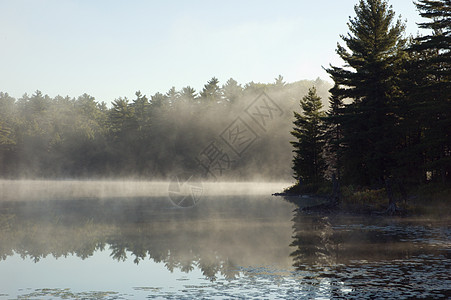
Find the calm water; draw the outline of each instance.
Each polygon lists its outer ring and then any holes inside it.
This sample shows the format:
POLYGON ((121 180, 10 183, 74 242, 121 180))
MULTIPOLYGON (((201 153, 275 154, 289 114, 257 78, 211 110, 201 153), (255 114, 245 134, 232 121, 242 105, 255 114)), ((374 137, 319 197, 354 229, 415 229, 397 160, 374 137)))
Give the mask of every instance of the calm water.
MULTIPOLYGON (((404 298, 451 298, 451 224, 434 220, 333 215, 324 216, 299 212, 294 205, 270 194, 281 190, 287 184, 240 184, 202 185, 203 196, 193 208, 176 207, 168 196, 168 183, 122 182, 59 182, 35 181, 24 182, 0 181, 0 299, 228 299, 232 298, 257 299, 404 298)), ((305 205, 311 205, 313 201, 305 198, 305 205)))

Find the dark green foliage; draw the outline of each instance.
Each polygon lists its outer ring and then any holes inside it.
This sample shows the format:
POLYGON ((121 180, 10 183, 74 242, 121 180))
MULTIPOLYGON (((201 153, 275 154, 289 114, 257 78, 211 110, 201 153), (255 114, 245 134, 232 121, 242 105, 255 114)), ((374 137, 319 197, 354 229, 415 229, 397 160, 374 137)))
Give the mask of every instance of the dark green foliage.
POLYGON ((325 168, 325 163, 323 157, 323 151, 324 141, 322 123, 322 119, 325 115, 321 111, 322 107, 321 98, 317 96, 315 87, 309 89, 308 93, 300 102, 302 110, 302 115, 294 111, 294 127, 291 133, 297 140, 291 142, 294 148, 293 152, 295 153, 293 160, 293 165, 294 177, 301 185, 306 184, 316 184, 322 182, 325 168))
POLYGON ((331 66, 327 70, 336 84, 330 91, 330 109, 325 119, 326 127, 326 146, 328 171, 337 173, 344 183, 382 188, 389 182, 395 182, 399 189, 404 190, 404 185, 416 185, 431 181, 449 182, 451 178, 451 91, 450 76, 451 2, 446 0, 421 0, 416 3, 421 15, 430 21, 419 24, 420 28, 431 29, 430 33, 406 41, 403 36, 404 26, 400 20, 395 20, 395 14, 385 0, 360 0, 355 7, 356 17, 348 22, 349 34, 341 37, 347 46, 338 45, 337 53, 345 63, 344 67, 331 66))
MULTIPOLYGON (((343 143, 342 160, 346 162, 342 167, 342 176, 347 181, 366 185, 379 183, 386 177, 391 175, 391 171, 395 165, 395 155, 399 138, 398 127, 398 117, 395 109, 400 96, 399 79, 406 42, 403 38, 404 26, 400 20, 395 21, 395 14, 386 1, 378 0, 361 0, 355 7, 356 17, 348 22, 350 33, 345 36, 341 36, 347 47, 337 45, 337 54, 346 62, 346 67, 339 67, 331 66, 327 71, 335 82, 335 87, 331 90, 332 96, 337 99, 351 99, 350 103, 345 105, 339 114, 340 126, 343 134, 342 145, 343 143)), ((338 120, 336 115, 332 120, 338 120)))
POLYGON ((427 171, 430 180, 451 181, 451 54, 450 50, 451 40, 451 2, 447 0, 420 0, 416 4, 421 16, 429 20, 419 24, 420 28, 429 29, 430 33, 416 38, 409 49, 411 58, 407 67, 410 81, 406 91, 412 111, 412 117, 419 123, 410 125, 415 129, 414 144, 408 149, 418 157, 422 157, 423 163, 419 165, 418 172, 422 172, 424 178, 427 171))
POLYGON ((344 105, 342 97, 334 93, 335 89, 337 89, 337 86, 334 86, 331 90, 331 95, 329 99, 329 109, 326 114, 323 120, 325 129, 325 140, 326 163, 328 167, 328 173, 333 174, 334 172, 339 180, 340 178, 340 173, 342 161, 341 162, 342 148, 342 130, 341 125, 344 105))

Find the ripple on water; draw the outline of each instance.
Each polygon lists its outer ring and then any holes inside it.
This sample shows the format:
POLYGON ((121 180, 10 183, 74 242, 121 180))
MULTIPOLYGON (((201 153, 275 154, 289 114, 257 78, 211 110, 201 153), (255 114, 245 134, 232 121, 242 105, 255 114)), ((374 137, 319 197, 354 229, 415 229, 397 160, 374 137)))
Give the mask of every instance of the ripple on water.
POLYGON ((390 298, 407 299, 411 298, 444 299, 451 297, 451 281, 449 273, 451 262, 442 255, 431 255, 425 254, 409 258, 378 262, 354 261, 348 265, 341 264, 325 267, 318 267, 305 265, 303 271, 291 271, 260 267, 256 268, 239 268, 239 277, 232 280, 221 278, 213 282, 203 282, 195 284, 190 284, 190 279, 186 277, 179 278, 188 283, 178 290, 159 287, 134 287, 135 294, 122 294, 110 291, 75 292, 69 289, 38 289, 28 293, 20 295, 17 299, 84 299, 133 299, 137 298, 158 299, 267 299, 291 299, 308 298, 321 299, 342 298, 351 299, 374 298, 390 298))

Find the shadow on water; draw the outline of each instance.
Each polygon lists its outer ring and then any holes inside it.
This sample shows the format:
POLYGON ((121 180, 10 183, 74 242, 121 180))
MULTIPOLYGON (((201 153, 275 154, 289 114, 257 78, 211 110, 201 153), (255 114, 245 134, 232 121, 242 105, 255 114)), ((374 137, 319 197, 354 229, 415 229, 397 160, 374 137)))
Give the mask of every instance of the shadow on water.
MULTIPOLYGON (((154 197, 103 197, 67 198, 63 200, 0 201, 0 262, 16 255, 37 262, 49 256, 57 258, 76 256, 84 260, 94 256, 98 251, 107 252, 113 261, 132 261, 138 265, 147 259, 162 264, 170 271, 178 270, 189 274, 198 269, 212 285, 185 286, 184 297, 196 297, 200 291, 207 289, 209 297, 237 295, 232 291, 240 291, 249 297, 265 297, 271 294, 276 297, 291 298, 305 297, 310 298, 391 298, 450 297, 451 233, 449 225, 438 226, 412 219, 352 216, 336 214, 323 215, 306 213, 275 197, 258 195, 208 196, 194 208, 175 208, 167 198, 159 195, 154 197)), ((169 295, 164 291, 155 292, 152 287, 142 287, 142 291, 152 291, 163 298, 169 295)))

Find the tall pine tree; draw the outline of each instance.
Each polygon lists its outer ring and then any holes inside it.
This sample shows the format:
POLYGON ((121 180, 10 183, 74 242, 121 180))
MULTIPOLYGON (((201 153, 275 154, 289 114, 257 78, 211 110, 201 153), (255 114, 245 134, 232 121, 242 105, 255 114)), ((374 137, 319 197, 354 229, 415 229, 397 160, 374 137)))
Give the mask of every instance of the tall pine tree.
POLYGON ((418 146, 424 156, 423 176, 428 172, 431 180, 437 179, 445 182, 451 180, 451 50, 451 0, 419 0, 416 4, 421 16, 429 20, 419 24, 420 28, 431 30, 428 34, 416 38, 410 49, 415 55, 416 59, 409 70, 416 73, 416 79, 410 87, 414 88, 410 92, 415 110, 415 118, 421 122, 421 140, 418 146))
POLYGON ((367 185, 382 182, 386 177, 391 175, 391 170, 395 167, 394 156, 399 138, 397 125, 398 121, 395 108, 396 102, 400 96, 398 78, 401 71, 401 67, 406 41, 403 37, 405 27, 400 19, 395 20, 395 13, 385 0, 360 0, 355 7, 356 18, 349 20, 348 26, 350 33, 341 36, 347 47, 338 44, 336 52, 345 63, 344 67, 331 66, 327 71, 335 82, 335 87, 331 89, 332 97, 346 98, 352 100, 343 108, 340 123, 343 134, 343 177, 349 182, 367 185))

